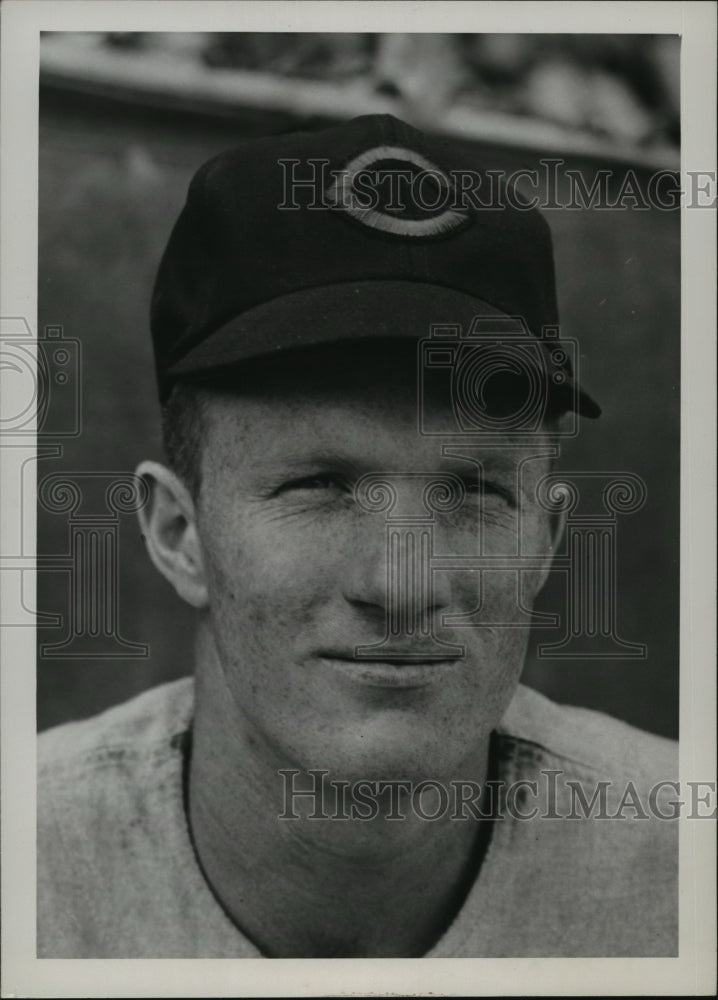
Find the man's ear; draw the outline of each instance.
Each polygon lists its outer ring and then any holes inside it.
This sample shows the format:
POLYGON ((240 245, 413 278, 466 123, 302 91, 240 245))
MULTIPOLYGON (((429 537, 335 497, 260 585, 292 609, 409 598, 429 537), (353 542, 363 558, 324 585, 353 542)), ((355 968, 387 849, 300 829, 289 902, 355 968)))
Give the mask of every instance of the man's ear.
POLYGON ((136 474, 143 479, 149 490, 148 502, 139 510, 140 527, 150 558, 158 570, 172 585, 180 597, 196 608, 207 607, 208 598, 202 553, 197 532, 195 505, 188 491, 182 482, 171 470, 156 462, 144 461, 137 467, 136 474))

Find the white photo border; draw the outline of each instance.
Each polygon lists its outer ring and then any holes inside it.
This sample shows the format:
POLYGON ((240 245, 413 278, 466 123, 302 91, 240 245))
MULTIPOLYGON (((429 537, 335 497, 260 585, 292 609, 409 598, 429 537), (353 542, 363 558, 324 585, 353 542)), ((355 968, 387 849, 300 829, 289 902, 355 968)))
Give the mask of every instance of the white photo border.
MULTIPOLYGON (((716 824, 680 820, 680 952, 677 958, 333 960, 56 960, 35 958, 35 629, 11 628, 2 633, 2 808, 3 996, 66 997, 408 995, 713 995, 715 980, 716 907, 716 824)), ((6 0, 2 8, 2 231, 0 317, 21 316, 37 324, 37 212, 39 39, 41 31, 397 31, 410 23, 413 31, 585 33, 669 33, 682 35, 682 187, 688 170, 716 171, 716 5, 699 2, 474 2, 283 2, 191 0, 6 0)), ((680 782, 715 780, 715 496, 716 216, 714 208, 682 211, 681 547, 680 782)), ((34 534, 34 497, 24 496, 24 522, 34 534)), ((2 538, 2 552, 12 551, 12 538, 2 538)), ((19 502, 6 490, 6 503, 19 502)))

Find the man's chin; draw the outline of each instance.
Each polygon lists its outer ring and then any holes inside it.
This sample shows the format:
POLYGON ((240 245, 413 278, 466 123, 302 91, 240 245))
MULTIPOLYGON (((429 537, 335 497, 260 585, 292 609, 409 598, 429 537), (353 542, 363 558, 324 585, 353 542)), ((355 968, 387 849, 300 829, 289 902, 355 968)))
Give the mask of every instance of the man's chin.
POLYGON ((347 726, 333 743, 312 754, 311 769, 328 771, 327 779, 348 782, 352 785, 361 782, 409 781, 415 783, 426 780, 449 781, 458 776, 466 779, 483 780, 483 775, 465 772, 477 770, 484 759, 484 750, 488 743, 488 730, 484 738, 473 729, 470 740, 460 738, 459 734, 448 735, 444 726, 433 725, 424 719, 399 719, 395 717, 376 720, 360 725, 347 726))

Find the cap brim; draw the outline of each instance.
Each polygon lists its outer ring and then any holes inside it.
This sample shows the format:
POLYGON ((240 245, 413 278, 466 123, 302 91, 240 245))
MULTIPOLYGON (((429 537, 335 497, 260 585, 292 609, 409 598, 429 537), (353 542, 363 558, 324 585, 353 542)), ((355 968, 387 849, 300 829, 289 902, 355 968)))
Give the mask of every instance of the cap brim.
MULTIPOLYGON (((234 318, 190 349, 166 373, 171 379, 221 369, 243 361, 291 349, 344 341, 377 338, 410 338, 418 341, 429 336, 436 325, 455 325, 467 331, 477 316, 502 318, 501 329, 506 329, 507 314, 491 304, 453 289, 414 281, 376 280, 313 287, 279 297, 248 310, 234 318)), ((573 397, 569 408, 587 417, 598 417, 602 411, 597 403, 571 379, 567 378, 563 390, 573 397)))

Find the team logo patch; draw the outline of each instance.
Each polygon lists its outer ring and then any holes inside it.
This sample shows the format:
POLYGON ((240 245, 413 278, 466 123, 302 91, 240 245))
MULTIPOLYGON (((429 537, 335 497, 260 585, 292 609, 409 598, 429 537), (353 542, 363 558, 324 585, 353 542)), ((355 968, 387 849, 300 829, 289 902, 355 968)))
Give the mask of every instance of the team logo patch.
POLYGON ((335 179, 325 196, 327 204, 348 214, 351 218, 365 226, 390 235, 420 239, 431 239, 444 236, 467 225, 471 218, 469 211, 458 203, 456 187, 447 173, 417 152, 404 147, 383 145, 374 147, 356 156, 340 171, 334 172, 335 179))

